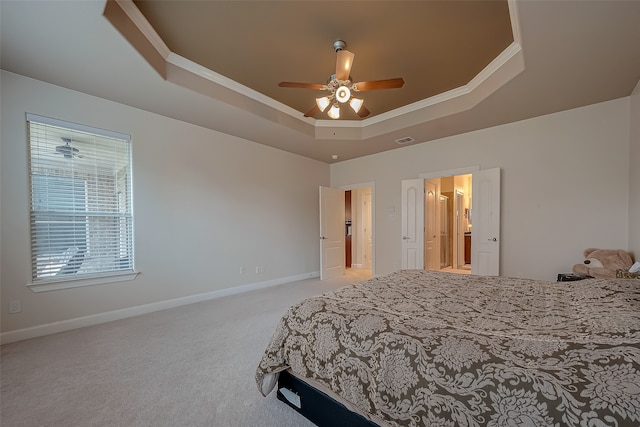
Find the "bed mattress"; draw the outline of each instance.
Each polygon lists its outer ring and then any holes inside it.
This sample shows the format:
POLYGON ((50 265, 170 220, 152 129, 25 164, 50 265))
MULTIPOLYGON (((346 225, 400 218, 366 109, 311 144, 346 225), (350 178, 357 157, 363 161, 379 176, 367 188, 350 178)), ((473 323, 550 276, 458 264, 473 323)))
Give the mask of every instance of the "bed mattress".
POLYGON ((546 282, 516 278, 474 276, 419 270, 408 270, 373 279, 303 301, 291 307, 282 318, 256 372, 256 381, 261 392, 266 396, 274 386, 279 372, 289 369, 301 378, 308 378, 383 425, 396 426, 448 425, 455 426, 506 425, 619 426, 640 424, 640 283, 636 280, 613 279, 607 280, 592 279, 575 282, 546 282))

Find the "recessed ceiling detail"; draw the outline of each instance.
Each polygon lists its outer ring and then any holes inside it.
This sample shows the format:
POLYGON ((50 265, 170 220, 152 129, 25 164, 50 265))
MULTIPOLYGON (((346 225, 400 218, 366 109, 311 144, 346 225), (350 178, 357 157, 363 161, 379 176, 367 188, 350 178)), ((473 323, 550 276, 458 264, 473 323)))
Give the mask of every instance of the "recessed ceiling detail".
POLYGON ((43 2, 1 1, 0 48, 3 75, 11 73, 125 105, 322 162, 334 163, 405 147, 394 140, 411 135, 417 144, 432 141, 576 108, 630 96, 638 84, 640 72, 640 2, 636 1, 362 1, 257 1, 115 0, 80 2, 54 0, 43 2), (278 81, 325 82, 336 54, 330 43, 334 40, 347 40, 349 49, 357 55, 352 75, 361 81, 400 76, 406 81, 402 89, 360 92, 371 114, 362 120, 345 107, 344 120, 303 118, 310 105, 307 91, 278 88, 278 81), (478 55, 487 40, 502 40, 489 55, 478 55), (59 22, 74 22, 73 31, 60 31, 59 22), (170 35, 164 25, 177 27, 170 35), (61 62, 78 66, 59 67, 61 62))
POLYGON ((327 2, 295 2, 233 1, 209 2, 112 0, 107 2, 104 15, 164 79, 319 139, 361 140, 464 111, 476 105, 495 90, 524 70, 523 54, 520 45, 514 1, 419 2, 341 2, 341 17, 327 13, 327 2), (370 81, 381 75, 402 75, 407 84, 397 91, 368 91, 361 96, 370 114, 364 120, 351 108, 341 108, 341 121, 303 117, 309 110, 308 91, 284 91, 276 85, 283 79, 316 81, 330 61, 326 54, 328 40, 336 40, 335 33, 350 35, 352 49, 358 52, 358 75, 360 81, 370 81), (401 7, 405 23, 423 32, 418 40, 403 40, 392 18, 401 7), (408 15, 406 7, 416 8, 408 15), (322 38, 323 48, 316 47, 322 38))

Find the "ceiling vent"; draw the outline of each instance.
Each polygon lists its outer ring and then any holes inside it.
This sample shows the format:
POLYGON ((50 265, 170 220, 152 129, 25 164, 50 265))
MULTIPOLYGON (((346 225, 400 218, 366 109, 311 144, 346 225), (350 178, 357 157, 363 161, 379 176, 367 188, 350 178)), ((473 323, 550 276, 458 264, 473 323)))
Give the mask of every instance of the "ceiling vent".
POLYGON ((413 142, 415 141, 414 138, 410 137, 403 137, 405 138, 400 138, 395 140, 395 142, 401 145, 413 142))

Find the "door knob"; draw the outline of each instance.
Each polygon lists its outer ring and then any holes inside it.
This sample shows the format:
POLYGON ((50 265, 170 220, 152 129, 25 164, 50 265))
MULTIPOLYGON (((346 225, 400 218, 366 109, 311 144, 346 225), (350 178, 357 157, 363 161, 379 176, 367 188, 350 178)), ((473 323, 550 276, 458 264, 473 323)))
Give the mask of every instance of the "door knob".
POLYGON ((403 236, 402 238, 403 240, 407 240, 410 238, 406 236, 403 236))
POLYGON ((323 236, 322 235, 321 240, 326 240, 327 238, 323 236))
POLYGON ((490 241, 496 242, 497 240, 497 238, 493 237, 495 238, 491 238, 487 240, 490 241))

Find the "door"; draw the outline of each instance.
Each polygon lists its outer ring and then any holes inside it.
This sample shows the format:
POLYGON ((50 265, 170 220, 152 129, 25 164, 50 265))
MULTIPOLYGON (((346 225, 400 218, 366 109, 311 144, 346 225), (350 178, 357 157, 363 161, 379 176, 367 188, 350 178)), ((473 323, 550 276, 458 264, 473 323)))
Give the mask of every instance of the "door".
POLYGON ((496 168, 474 172, 472 179, 472 213, 473 223, 471 244, 472 274, 494 276, 499 276, 500 232, 500 169, 496 168))
POLYGON ((450 201, 449 197, 441 194, 439 201, 439 205, 440 219, 439 223, 440 227, 439 240, 440 245, 439 254, 439 268, 442 269, 453 266, 451 260, 451 243, 450 239, 451 235, 449 231, 450 225, 450 211, 449 207, 450 201))
POLYGON ((456 189, 454 207, 455 213, 455 225, 454 264, 455 268, 461 268, 465 265, 464 258, 464 225, 463 221, 464 215, 464 193, 456 189))
POLYGON ((401 210, 402 244, 401 269, 423 269, 424 265, 424 180, 421 179, 402 180, 401 210))
POLYGON ((362 220, 363 224, 363 253, 364 257, 363 262, 363 267, 366 269, 372 269, 373 251, 373 242, 372 219, 372 197, 371 193, 365 193, 363 196, 362 220))
POLYGON ((343 190, 325 187, 320 187, 320 279, 325 280, 341 276, 345 274, 345 235, 344 231, 345 223, 345 195, 343 190))
POLYGON ((439 229, 438 225, 439 221, 439 213, 438 180, 427 180, 425 183, 425 215, 424 219, 425 223, 425 262, 427 270, 439 270, 439 229))

